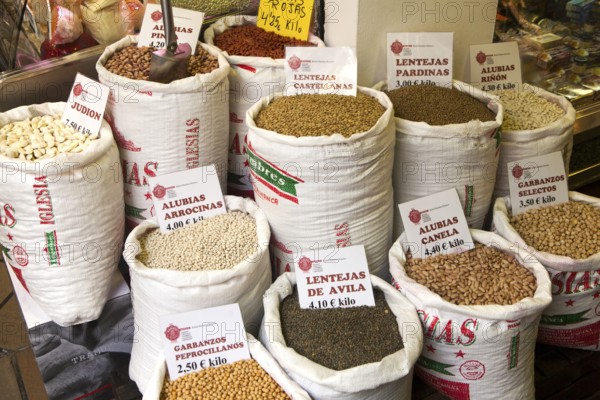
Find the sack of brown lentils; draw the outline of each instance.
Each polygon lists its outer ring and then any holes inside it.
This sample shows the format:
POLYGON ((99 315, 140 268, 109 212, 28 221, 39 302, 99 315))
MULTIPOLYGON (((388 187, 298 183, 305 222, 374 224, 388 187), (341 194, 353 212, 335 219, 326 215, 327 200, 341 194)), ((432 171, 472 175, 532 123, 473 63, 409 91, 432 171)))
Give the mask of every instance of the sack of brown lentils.
MULTIPOLYGON (((230 86, 229 143, 228 193, 246 197, 254 196, 247 163, 247 127, 245 123, 245 116, 248 109, 262 98, 283 91, 285 83, 284 61, 285 53, 285 46, 302 46, 302 41, 277 35, 272 32, 260 32, 263 30, 256 27, 257 16, 242 15, 223 17, 207 28, 204 34, 204 41, 221 49, 231 68, 229 75, 230 86), (248 30, 233 34, 232 29, 242 27, 248 30), (216 38, 226 32, 233 36, 222 39, 216 38)), ((319 38, 311 34, 307 41, 320 47, 326 46, 319 38)))
POLYGON ((129 229, 145 220, 155 217, 148 178, 188 169, 214 164, 224 193, 226 188, 227 155, 228 81, 229 66, 225 58, 213 47, 199 43, 198 49, 202 54, 189 63, 188 67, 195 75, 166 84, 148 81, 151 53, 151 48, 137 48, 137 36, 128 36, 105 48, 96 65, 99 80, 111 89, 105 118, 111 124, 120 152, 124 177, 126 218, 129 229))
POLYGON ((129 266, 134 317, 137 328, 134 337, 129 373, 143 393, 162 346, 159 325, 159 316, 234 303, 239 304, 246 329, 253 334, 258 331, 263 314, 261 296, 271 283, 271 274, 268 251, 270 229, 265 215, 252 200, 226 195, 225 200, 228 213, 210 218, 166 234, 161 234, 156 223, 150 220, 139 225, 129 234, 125 245, 124 256, 129 266))
POLYGON ((561 151, 564 162, 565 170, 568 174, 573 142, 573 127, 577 113, 571 104, 565 97, 556 95, 534 86, 523 84, 523 90, 518 92, 509 90, 503 91, 497 93, 504 108, 500 154, 494 194, 494 199, 509 195, 509 189, 507 163, 561 151))
MULTIPOLYGON (((258 340, 248 333, 247 337, 249 350, 252 360, 256 361, 262 370, 279 386, 280 390, 275 390, 267 377, 263 376, 261 370, 257 380, 253 380, 252 377, 241 377, 241 379, 232 379, 232 375, 236 373, 234 364, 229 372, 229 382, 233 382, 228 388, 235 392, 239 389, 246 390, 251 393, 258 389, 259 396, 253 400, 309 400, 311 396, 287 375, 271 355, 258 340), (265 388, 259 386, 262 382, 265 388), (243 387, 236 388, 238 384, 243 387)), ((158 358, 157 362, 143 397, 143 400, 162 400, 161 394, 167 374, 166 363, 162 354, 158 358)), ((210 398, 226 397, 227 393, 221 391, 211 393, 211 388, 205 390, 196 392, 196 397, 200 397, 199 392, 210 398)), ((208 381, 197 379, 197 383, 200 388, 203 383, 220 383, 208 380, 218 378, 211 375, 203 377, 208 381)), ((238 393, 234 398, 243 398, 247 400, 252 400, 251 394, 242 394, 238 393)), ((188 390, 192 392, 194 388, 191 384, 188 390)), ((219 385, 212 385, 213 388, 219 389, 219 385)))
POLYGON ((259 337, 262 343, 289 376, 315 399, 324 400, 376 400, 409 399, 411 395, 413 367, 421 351, 423 334, 415 307, 390 284, 375 276, 371 275, 376 307, 363 307, 316 310, 304 310, 299 308, 295 273, 285 273, 278 278, 264 295, 265 316, 262 323, 259 337))
POLYGON ((391 180, 394 146, 391 101, 382 93, 371 89, 359 87, 358 96, 324 95, 277 96, 273 98, 264 98, 249 110, 245 118, 248 126, 248 157, 256 200, 267 216, 273 233, 271 249, 273 267, 276 275, 293 270, 293 262, 301 251, 311 249, 323 253, 328 249, 360 244, 364 245, 371 273, 386 279, 388 275, 387 253, 392 242, 393 198, 391 180))
POLYGON ((544 343, 557 346, 600 351, 600 199, 575 192, 569 192, 569 202, 553 206, 530 210, 516 216, 511 216, 510 197, 496 199, 494 210, 494 229, 516 247, 524 248, 532 252, 533 256, 546 268, 552 283, 552 303, 544 312, 541 320, 538 341, 544 343))
POLYGON ((424 259, 412 259, 410 249, 416 244, 407 242, 404 232, 390 250, 390 268, 394 285, 416 306, 424 331, 424 345, 415 372, 421 379, 451 399, 489 399, 501 397, 508 399, 534 399, 534 353, 539 321, 543 310, 551 302, 550 281, 544 268, 527 251, 512 248, 510 243, 496 234, 473 229, 470 234, 477 244, 475 249, 456 255, 437 256, 424 259))
POLYGON ((37 105, 19 107, 0 114, 0 171, 2 175, 2 188, 0 192, 0 244, 7 267, 11 268, 39 306, 59 325, 68 326, 95 320, 100 316, 108 295, 111 279, 119 261, 124 235, 123 188, 120 178, 119 153, 109 125, 103 121, 98 135, 84 135, 63 124, 59 119, 67 103, 46 103, 37 105))

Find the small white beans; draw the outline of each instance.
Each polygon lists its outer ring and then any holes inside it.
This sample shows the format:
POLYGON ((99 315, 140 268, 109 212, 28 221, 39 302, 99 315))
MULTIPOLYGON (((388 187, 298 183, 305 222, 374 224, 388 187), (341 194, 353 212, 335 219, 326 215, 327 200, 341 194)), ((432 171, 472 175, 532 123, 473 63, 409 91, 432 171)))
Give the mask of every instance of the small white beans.
POLYGON ((501 102, 504 107, 504 117, 502 125, 502 129, 506 131, 521 130, 531 130, 540 128, 548 125, 562 117, 566 112, 556 104, 549 101, 529 91, 502 90, 495 93, 499 96, 501 102))

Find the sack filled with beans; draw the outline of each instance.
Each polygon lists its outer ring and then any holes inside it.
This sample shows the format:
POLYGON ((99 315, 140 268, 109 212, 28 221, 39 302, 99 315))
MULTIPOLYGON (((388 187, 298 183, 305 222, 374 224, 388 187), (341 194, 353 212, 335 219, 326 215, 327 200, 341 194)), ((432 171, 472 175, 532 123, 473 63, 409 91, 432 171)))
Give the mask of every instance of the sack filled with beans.
POLYGON ((424 330, 424 344, 415 372, 422 380, 451 399, 466 399, 479 400, 497 398, 534 400, 534 351, 539 322, 542 312, 551 302, 550 281, 544 268, 532 255, 521 249, 514 249, 508 241, 493 233, 472 229, 470 234, 477 245, 474 249, 455 255, 439 255, 424 259, 412 258, 412 249, 418 250, 417 244, 408 242, 404 232, 390 250, 390 269, 394 284, 416 307, 424 330))
POLYGON ((494 198, 509 196, 509 189, 507 163, 561 151, 563 158, 566 172, 568 173, 573 143, 573 127, 576 115, 575 109, 565 97, 556 95, 537 87, 524 84, 522 91, 506 90, 497 93, 504 108, 504 113, 498 169, 494 191, 494 198))
POLYGON ((388 274, 387 251, 391 245, 393 206, 391 181, 394 135, 392 121, 392 106, 385 94, 366 88, 359 88, 358 96, 326 95, 309 95, 266 97, 252 107, 245 116, 248 127, 248 159, 256 201, 267 216, 273 233, 271 252, 274 258, 273 265, 276 275, 293 269, 294 253, 317 246, 322 250, 359 244, 364 245, 371 273, 384 277, 388 274))
POLYGON ((310 400, 308 393, 304 390, 287 375, 271 355, 258 340, 248 333, 247 338, 251 360, 245 360, 222 366, 201 370, 191 373, 172 381, 169 380, 167 369, 163 354, 159 357, 142 400, 177 400, 181 398, 208 399, 228 398, 250 400, 310 400))
POLYGON ((552 284, 552 304, 543 312, 538 337, 539 342, 556 346, 599 351, 600 347, 600 199, 575 192, 569 192, 569 202, 557 205, 529 210, 524 213, 513 216, 511 212, 511 206, 509 197, 496 199, 494 210, 494 228, 498 234, 518 247, 528 249, 546 269, 552 284))
POLYGON ((263 296, 265 314, 260 331, 260 341, 288 375, 315 399, 324 400, 386 400, 410 398, 411 394, 413 368, 421 350, 423 334, 414 306, 388 283, 371 274, 371 281, 375 298, 375 306, 326 309, 301 309, 299 305, 295 273, 285 273, 278 278, 263 296))
POLYGON ((248 109, 262 98, 283 91, 285 80, 284 66, 285 46, 326 46, 319 38, 311 34, 307 42, 278 35, 273 32, 267 32, 256 26, 257 16, 230 16, 219 19, 204 31, 204 41, 219 48, 231 66, 229 77, 231 89, 229 100, 229 140, 228 193, 245 197, 254 197, 246 160, 247 144, 246 136, 248 129, 245 123, 245 116, 248 109))
MULTIPOLYGON (((410 86, 386 91, 394 106, 396 135, 395 154, 393 172, 394 204, 402 203, 456 187, 470 227, 481 229, 491 204, 498 163, 499 129, 503 119, 503 107, 492 96, 465 83, 454 80, 452 88, 427 85, 410 86)), ((398 209, 394 207, 394 239, 403 231, 398 209)), ((386 89, 381 84, 375 87, 386 89)))
POLYGON ((0 190, 0 242, 6 266, 12 269, 25 288, 43 311, 59 325, 68 326, 95 320, 100 316, 108 295, 111 279, 118 265, 124 237, 123 188, 121 178, 118 150, 109 125, 103 120, 98 134, 87 135, 66 126, 61 122, 61 115, 67 103, 46 103, 37 105, 19 107, 0 114, 0 170, 2 174, 2 186, 0 190))
POLYGON ((197 55, 191 57, 188 66, 189 77, 166 84, 148 81, 152 49, 148 47, 137 47, 137 36, 127 36, 106 48, 96 64, 100 82, 111 88, 111 95, 108 102, 106 118, 111 125, 119 148, 122 164, 126 197, 125 202, 126 218, 128 231, 144 220, 154 218, 153 202, 148 183, 148 178, 188 169, 215 164, 224 194, 226 190, 228 113, 229 66, 226 60, 214 47, 203 44, 198 44, 197 55))
POLYGON ((271 283, 271 272, 268 253, 270 234, 269 226, 265 215, 252 200, 226 195, 225 202, 228 212, 179 229, 167 234, 161 234, 155 221, 145 221, 130 233, 125 244, 124 257, 128 264, 131 277, 132 301, 135 323, 138 328, 135 332, 129 374, 143 393, 162 346, 159 324, 159 316, 234 303, 239 304, 246 328, 251 333, 257 333, 263 314, 261 296, 271 283))

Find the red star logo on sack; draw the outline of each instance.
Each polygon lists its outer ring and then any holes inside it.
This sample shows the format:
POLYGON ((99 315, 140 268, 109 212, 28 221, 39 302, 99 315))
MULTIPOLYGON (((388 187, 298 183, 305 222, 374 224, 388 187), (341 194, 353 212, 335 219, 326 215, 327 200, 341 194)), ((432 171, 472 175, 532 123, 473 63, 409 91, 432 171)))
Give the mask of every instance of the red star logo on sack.
POLYGON ((145 195, 145 199, 148 200, 152 200, 152 194, 149 192, 148 191, 145 195))
POLYGON ((166 188, 161 185, 156 185, 152 191, 152 194, 158 199, 162 199, 166 194, 166 188))
POLYGON ((575 301, 571 299, 566 301, 565 302, 566 306, 569 307, 569 306, 572 307, 574 305, 575 301))
POLYGON ((291 69, 296 70, 300 67, 302 63, 301 59, 296 56, 293 56, 288 59, 288 65, 289 65, 291 69))
POLYGON ((400 41, 396 40, 391 44, 390 48, 393 54, 397 55, 401 54, 402 50, 403 50, 404 46, 400 41))
POLYGON ((479 51, 476 56, 476 61, 480 64, 484 64, 487 58, 486 54, 481 51, 479 51))
POLYGON ((593 296, 594 299, 596 299, 600 298, 600 292, 596 292, 593 296))
POLYGON ((164 333, 167 339, 171 341, 173 341, 177 340, 180 336, 180 334, 181 330, 176 326, 172 324, 170 324, 166 329, 164 333))
POLYGON ((463 350, 459 350, 459 351, 454 353, 456 356, 456 358, 464 358, 465 354, 465 353, 461 351, 463 350))
POLYGON ((8 232, 7 236, 10 241, 13 241, 13 236, 9 233, 8 232))
POLYGON ((428 351, 434 353, 435 353, 436 349, 432 346, 434 345, 428 345, 426 346, 427 350, 428 351))
POLYGON ((151 19, 156 22, 162 19, 162 13, 159 11, 154 11, 151 15, 151 19))

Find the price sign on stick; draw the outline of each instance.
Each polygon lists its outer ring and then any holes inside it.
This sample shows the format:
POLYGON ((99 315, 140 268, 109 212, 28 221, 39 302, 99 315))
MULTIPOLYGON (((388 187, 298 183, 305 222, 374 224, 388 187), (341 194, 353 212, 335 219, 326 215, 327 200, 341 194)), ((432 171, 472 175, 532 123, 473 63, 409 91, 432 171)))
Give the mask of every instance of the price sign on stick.
POLYGON ((99 133, 110 90, 107 86, 86 77, 78 72, 68 100, 67 105, 60 120, 66 125, 81 133, 91 135, 99 133))
MULTIPOLYGON (((165 47, 165 38, 162 13, 162 9, 160 4, 147 4, 142 24, 138 38, 138 46, 150 46, 156 49, 161 49, 165 47)), ((190 45, 193 52, 196 48, 204 17, 204 13, 180 8, 173 8, 173 18, 178 44, 186 43, 190 45)))

